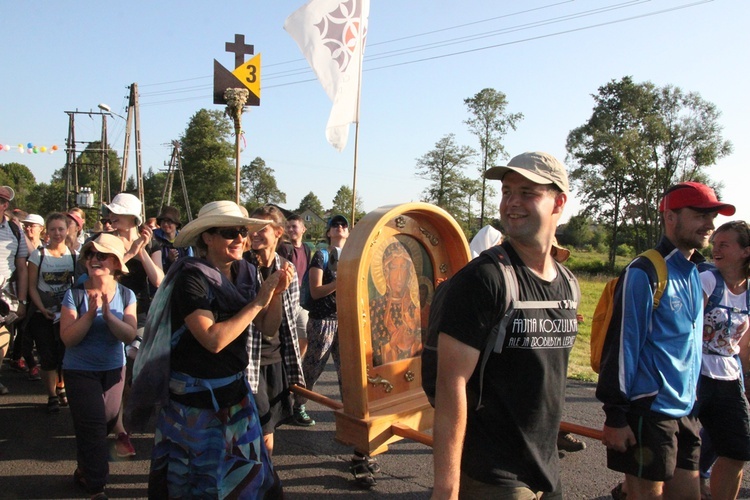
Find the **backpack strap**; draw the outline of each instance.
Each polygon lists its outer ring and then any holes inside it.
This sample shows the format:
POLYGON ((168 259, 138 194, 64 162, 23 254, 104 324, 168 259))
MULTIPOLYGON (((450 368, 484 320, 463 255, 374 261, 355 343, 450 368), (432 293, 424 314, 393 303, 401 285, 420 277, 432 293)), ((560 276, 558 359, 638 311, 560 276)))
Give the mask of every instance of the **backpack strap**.
POLYGON ((20 249, 21 241, 21 231, 20 229, 13 221, 6 218, 6 222, 8 223, 12 233, 13 233, 17 240, 18 244, 16 251, 16 255, 15 256, 17 257, 19 249, 20 249))
POLYGON ((480 367, 479 388, 479 397, 477 406, 477 410, 482 409, 482 400, 484 376, 484 372, 490 356, 493 352, 500 353, 504 342, 506 331, 506 327, 518 301, 519 291, 517 276, 506 251, 501 245, 496 245, 483 252, 488 254, 497 265, 502 274, 505 286, 505 292, 504 311, 502 319, 492 328, 489 334, 484 348, 483 348, 480 367))
POLYGON ((521 301, 517 275, 506 251, 500 244, 482 252, 492 256, 492 260, 497 264, 503 276, 506 291, 505 296, 504 312, 502 318, 491 330, 482 353, 479 378, 479 394, 477 410, 482 408, 482 399, 484 372, 490 356, 493 352, 497 354, 501 353, 509 322, 516 310, 533 309, 576 309, 580 300, 580 288, 577 280, 570 270, 556 262, 557 272, 562 274, 566 277, 574 300, 521 301))
POLYGON ((652 264, 656 272, 656 284, 653 295, 653 310, 657 309, 667 285, 668 277, 668 272, 666 262, 663 256, 655 249, 650 249, 639 255, 648 259, 652 264))

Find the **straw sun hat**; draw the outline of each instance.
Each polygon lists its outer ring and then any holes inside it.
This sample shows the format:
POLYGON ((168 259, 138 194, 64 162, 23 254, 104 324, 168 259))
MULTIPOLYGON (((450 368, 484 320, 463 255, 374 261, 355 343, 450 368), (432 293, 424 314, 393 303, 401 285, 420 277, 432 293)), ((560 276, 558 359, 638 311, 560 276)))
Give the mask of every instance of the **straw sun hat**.
POLYGON ((113 254, 119 261, 123 273, 128 273, 129 271, 124 261, 125 248, 121 239, 112 234, 106 233, 102 233, 94 239, 87 242, 81 249, 81 255, 84 255, 93 248, 96 251, 108 254, 113 254))
POLYGON ((174 242, 174 246, 179 247, 183 247, 195 245, 198 238, 204 231, 216 227, 233 227, 242 226, 247 227, 250 232, 254 232, 259 230, 269 224, 268 220, 257 219, 244 216, 239 206, 235 203, 231 201, 215 201, 207 204, 202 207, 199 212, 197 218, 193 220, 184 226, 177 236, 174 242))

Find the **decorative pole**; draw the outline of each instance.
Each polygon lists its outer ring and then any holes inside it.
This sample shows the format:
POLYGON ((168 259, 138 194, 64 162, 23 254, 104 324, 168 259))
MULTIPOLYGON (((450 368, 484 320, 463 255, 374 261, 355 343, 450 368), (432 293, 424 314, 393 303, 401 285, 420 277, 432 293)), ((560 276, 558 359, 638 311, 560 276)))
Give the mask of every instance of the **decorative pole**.
POLYGON ((244 110, 245 103, 247 102, 249 95, 249 90, 242 88, 227 88, 223 94, 227 104, 225 113, 233 120, 235 129, 235 146, 236 168, 236 197, 235 201, 239 206, 240 202, 240 175, 241 171, 240 154, 241 117, 244 110))

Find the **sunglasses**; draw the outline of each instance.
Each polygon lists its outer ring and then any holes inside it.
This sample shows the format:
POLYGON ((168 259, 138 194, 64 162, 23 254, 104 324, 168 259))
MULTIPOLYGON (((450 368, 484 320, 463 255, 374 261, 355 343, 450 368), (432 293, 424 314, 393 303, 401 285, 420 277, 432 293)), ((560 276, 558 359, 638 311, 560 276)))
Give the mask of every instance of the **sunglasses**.
POLYGON ((97 251, 98 252, 88 252, 86 256, 87 259, 96 258, 99 262, 103 262, 107 260, 113 254, 107 253, 105 253, 97 251))
POLYGON ((332 228, 336 228, 340 227, 343 228, 347 228, 348 226, 349 225, 343 222, 333 222, 330 227, 332 228))
POLYGON ((247 237, 249 233, 247 227, 242 227, 240 228, 234 227, 232 228, 213 228, 210 232, 215 234, 219 234, 223 238, 229 240, 233 240, 237 238, 237 236, 247 237))
POLYGON ((100 222, 102 225, 111 224, 111 223, 110 219, 106 218, 108 219, 100 219, 100 222))

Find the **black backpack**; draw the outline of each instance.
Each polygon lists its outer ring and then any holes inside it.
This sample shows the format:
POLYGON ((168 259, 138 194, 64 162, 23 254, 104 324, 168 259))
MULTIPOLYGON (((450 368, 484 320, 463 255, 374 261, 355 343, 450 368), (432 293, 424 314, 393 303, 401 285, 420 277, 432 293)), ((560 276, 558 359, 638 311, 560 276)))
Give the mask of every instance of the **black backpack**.
MULTIPOLYGON (((493 327, 488 336, 481 355, 480 366, 480 390, 477 409, 481 407, 483 384, 483 374, 491 353, 500 353, 503 347, 507 326, 515 311, 522 309, 576 309, 580 298, 580 291, 577 280, 569 270, 561 265, 557 264, 558 272, 562 272, 567 279, 573 295, 573 300, 549 301, 519 301, 519 291, 518 278, 507 253, 502 246, 498 245, 482 252, 490 256, 493 262, 497 264, 503 276, 506 287, 504 313, 500 321, 493 327)), ((427 331, 427 337, 424 343, 421 359, 422 387, 431 405, 435 407, 435 400, 438 358, 438 340, 439 332, 438 327, 443 314, 446 291, 449 287, 445 281, 437 287, 432 301, 427 331)))

